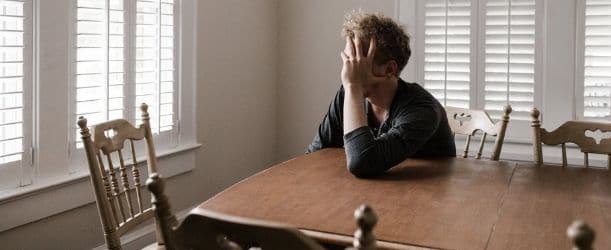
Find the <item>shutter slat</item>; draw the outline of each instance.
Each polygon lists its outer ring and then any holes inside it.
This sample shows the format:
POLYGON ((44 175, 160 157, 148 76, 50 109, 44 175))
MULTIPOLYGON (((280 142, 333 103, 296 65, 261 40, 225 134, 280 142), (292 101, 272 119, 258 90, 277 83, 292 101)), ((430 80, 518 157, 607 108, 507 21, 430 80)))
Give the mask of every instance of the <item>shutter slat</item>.
POLYGON ((438 0, 434 1, 426 1, 425 6, 425 24, 424 87, 444 105, 468 108, 469 104, 471 37, 471 0, 448 1, 444 0, 438 0))
POLYGON ((528 115, 520 114, 531 109, 534 103, 535 53, 535 35, 536 25, 535 20, 536 4, 534 0, 496 0, 486 2, 485 35, 485 71, 484 75, 485 81, 484 90, 485 94, 484 103, 485 108, 494 119, 499 119, 502 114, 503 107, 509 103, 513 108, 512 119, 529 119, 528 115))
MULTIPOLYGON (((136 74, 136 105, 145 102, 149 105, 149 111, 151 118, 151 127, 154 134, 174 129, 175 121, 174 87, 175 83, 174 36, 174 1, 156 1, 136 0, 136 12, 139 17, 136 22, 136 74)), ((426 19, 433 23, 438 22, 433 14, 426 19)), ((432 35, 437 31, 433 30, 432 35)))
POLYGON ((583 115, 585 118, 608 119, 611 117, 611 1, 603 1, 585 0, 585 6, 584 69, 584 111, 583 115))
POLYGON ((26 6, 24 1, 18 1, 0 1, 0 115, 0 166, 4 164, 17 162, 21 160, 24 147, 24 107, 25 94, 24 90, 25 78, 24 71, 28 63, 24 57, 24 52, 26 48, 26 44, 24 40, 26 34, 31 35, 31 30, 26 27, 25 18, 31 18, 31 12, 24 9, 26 6))

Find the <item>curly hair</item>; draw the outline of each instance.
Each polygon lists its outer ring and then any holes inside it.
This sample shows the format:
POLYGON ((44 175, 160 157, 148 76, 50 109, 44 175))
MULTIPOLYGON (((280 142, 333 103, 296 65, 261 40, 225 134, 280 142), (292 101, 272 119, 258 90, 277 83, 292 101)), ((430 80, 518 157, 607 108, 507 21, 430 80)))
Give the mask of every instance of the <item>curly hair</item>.
POLYGON ((362 40, 363 48, 364 53, 368 52, 369 42, 372 36, 376 38, 377 48, 374 61, 378 65, 386 63, 390 60, 394 60, 398 66, 397 77, 406 65, 411 55, 410 42, 410 38, 406 33, 403 26, 398 24, 390 18, 378 13, 373 14, 365 12, 361 10, 355 10, 346 14, 341 35, 345 37, 355 38, 355 31, 362 40))

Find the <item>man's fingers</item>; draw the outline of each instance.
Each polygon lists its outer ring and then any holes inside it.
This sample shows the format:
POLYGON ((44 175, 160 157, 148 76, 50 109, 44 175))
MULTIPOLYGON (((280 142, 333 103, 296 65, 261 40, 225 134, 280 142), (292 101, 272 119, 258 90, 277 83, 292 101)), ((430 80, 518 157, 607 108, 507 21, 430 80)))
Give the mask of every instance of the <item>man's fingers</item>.
POLYGON ((354 45, 352 40, 348 35, 346 38, 346 50, 347 48, 346 54, 349 58, 352 57, 354 57, 355 53, 355 50, 354 45))
POLYGON ((368 59, 369 57, 372 61, 375 55, 377 43, 375 37, 372 36, 370 40, 369 48, 367 56, 368 59))
POLYGON ((345 62, 349 60, 349 58, 343 50, 342 52, 341 50, 340 55, 343 60, 343 62, 345 62))
POLYGON ((358 59, 363 58, 362 51, 361 39, 360 38, 357 32, 356 34, 355 32, 354 37, 354 43, 356 51, 356 58, 358 59))

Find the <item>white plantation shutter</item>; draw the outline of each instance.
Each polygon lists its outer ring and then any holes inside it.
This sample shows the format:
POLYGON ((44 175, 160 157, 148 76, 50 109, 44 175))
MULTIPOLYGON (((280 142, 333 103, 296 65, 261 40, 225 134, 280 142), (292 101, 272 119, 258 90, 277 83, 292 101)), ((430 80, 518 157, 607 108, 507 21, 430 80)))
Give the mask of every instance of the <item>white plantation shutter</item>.
POLYGON ((174 0, 137 0, 136 35, 136 64, 135 68, 136 76, 136 106, 144 102, 148 104, 151 117, 152 132, 157 133, 172 130, 174 126, 175 94, 175 53, 174 44, 175 40, 174 17, 174 0))
POLYGON ((32 30, 32 18, 31 1, 5 0, 0 2, 0 165, 11 163, 19 163, 22 159, 24 150, 30 143, 29 132, 31 108, 32 62, 31 52, 32 30))
POLYGON ((584 107, 583 116, 586 118, 600 118, 607 119, 611 118, 611 0, 585 0, 585 39, 584 43, 585 47, 584 54, 584 89, 584 107))
POLYGON ((493 118, 500 118, 504 106, 509 104, 513 107, 512 120, 529 120, 529 113, 534 105, 535 75, 535 15, 536 11, 535 0, 489 0, 486 2, 485 29, 485 69, 484 76, 485 80, 484 107, 493 118))
MULTIPOLYGON (((139 109, 141 103, 148 103, 152 130, 157 133, 174 130, 175 124, 176 55, 175 40, 176 28, 174 22, 176 4, 174 0, 139 0, 135 1, 117 0, 77 0, 76 61, 76 108, 74 117, 85 116, 91 125, 111 119, 124 118, 140 123, 141 113, 139 109)), ((76 145, 80 147, 78 130, 75 125, 76 145)))
MULTIPOLYGON (((126 20, 123 0, 77 0, 76 60, 76 110, 75 118, 83 116, 88 119, 89 124, 94 124, 108 120, 125 117, 124 112, 125 73, 125 30, 126 20)), ((74 121, 74 127, 76 131, 76 142, 81 141, 74 121)))
POLYGON ((433 1, 425 1, 425 19, 424 87, 430 92, 444 105, 465 108, 470 108, 470 74, 471 34, 471 0, 435 0, 433 1))

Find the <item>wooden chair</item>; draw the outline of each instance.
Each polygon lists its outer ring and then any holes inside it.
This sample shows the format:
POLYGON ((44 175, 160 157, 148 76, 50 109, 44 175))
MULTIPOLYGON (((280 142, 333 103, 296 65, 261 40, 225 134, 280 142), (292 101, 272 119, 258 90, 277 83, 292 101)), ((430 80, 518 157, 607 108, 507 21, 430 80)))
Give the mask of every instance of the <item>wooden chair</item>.
MULTIPOLYGON (((108 249, 121 249, 120 236, 144 221, 153 217, 153 211, 151 207, 145 208, 142 201, 140 173, 137 166, 136 157, 136 151, 134 147, 134 141, 145 140, 146 146, 148 173, 154 175, 157 171, 157 163, 149 120, 148 108, 147 104, 141 104, 142 123, 137 129, 124 119, 118 119, 98 124, 92 127, 91 133, 87 126, 87 120, 83 117, 79 117, 78 123, 89 166, 90 176, 103 229, 106 243, 108 249), (126 163, 123 156, 123 150, 126 142, 128 142, 131 155, 131 163, 126 163), (130 183, 128 169, 131 168, 132 181, 130 183), (115 167, 117 156, 118 158, 118 171, 115 167), (120 180, 117 176, 117 171, 120 175, 120 180)), ((163 244, 162 238, 158 235, 159 242, 163 244)))
POLYGON ((501 120, 496 123, 494 123, 487 113, 483 110, 474 110, 451 107, 446 107, 446 112, 449 124, 455 135, 459 134, 467 136, 462 156, 463 158, 467 158, 472 137, 479 131, 483 132, 476 157, 476 159, 480 159, 481 157, 487 135, 496 136, 495 146, 490 159, 497 161, 499 160, 509 119, 509 115, 512 111, 510 104, 504 108, 504 113, 501 120))
MULTIPOLYGON (((152 194, 153 209, 160 227, 161 234, 167 250, 180 249, 222 249, 233 250, 254 248, 255 249, 277 249, 310 250, 324 249, 322 245, 298 230, 286 225, 226 215, 219 213, 199 208, 192 210, 188 216, 178 225, 172 214, 167 196, 164 193, 164 182, 158 174, 152 174, 147 181, 147 185, 152 194)), ((356 231, 352 249, 363 250, 375 249, 376 241, 372 231, 377 221, 377 217, 371 208, 364 205, 355 210, 355 217, 359 229, 356 231)))
POLYGON ((585 222, 580 220, 576 220, 568 227, 566 232, 568 237, 573 244, 573 250, 593 250, 593 244, 595 237, 595 233, 593 229, 588 226, 585 222))
POLYGON ((534 161, 539 166, 543 164, 542 143, 548 145, 561 145, 562 149, 562 165, 567 167, 567 162, 566 143, 573 143, 579 146, 581 151, 584 155, 584 164, 586 168, 589 167, 589 153, 600 154, 606 154, 608 157, 608 167, 611 167, 611 138, 606 138, 598 140, 588 135, 590 133, 603 133, 611 131, 611 123, 583 121, 568 121, 553 131, 549 132, 545 129, 541 127, 541 123, 539 118, 540 112, 535 108, 531 111, 533 134, 533 139, 534 161))

